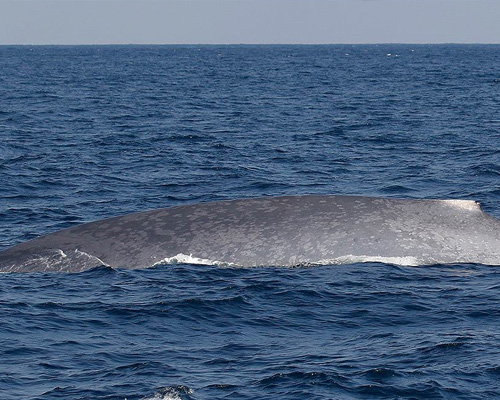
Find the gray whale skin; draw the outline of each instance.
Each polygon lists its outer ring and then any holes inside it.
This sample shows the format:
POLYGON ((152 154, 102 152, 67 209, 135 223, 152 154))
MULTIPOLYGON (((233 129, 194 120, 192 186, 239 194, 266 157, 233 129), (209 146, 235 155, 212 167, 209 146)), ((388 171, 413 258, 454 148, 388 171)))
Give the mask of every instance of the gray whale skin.
POLYGON ((80 225, 25 242, 0 252, 0 272, 27 272, 44 271, 77 272, 103 265, 120 268, 143 268, 160 264, 183 262, 247 267, 258 266, 292 266, 326 264, 341 264, 370 261, 406 265, 473 263, 500 265, 500 220, 483 212, 478 202, 467 200, 435 200, 389 199, 371 197, 306 195, 302 196, 270 197, 215 202, 180 206, 131 214, 80 225))

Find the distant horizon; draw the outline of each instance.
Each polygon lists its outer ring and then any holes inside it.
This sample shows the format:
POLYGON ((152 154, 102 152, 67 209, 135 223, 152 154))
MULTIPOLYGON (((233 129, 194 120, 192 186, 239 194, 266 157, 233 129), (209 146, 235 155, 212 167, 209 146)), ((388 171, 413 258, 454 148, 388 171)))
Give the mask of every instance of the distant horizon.
POLYGON ((0 45, 173 45, 274 44, 278 45, 293 44, 473 44, 500 44, 500 1, 494 0, 237 0, 0 0, 0 45))
POLYGON ((128 46, 358 46, 368 46, 401 45, 408 46, 412 45, 417 46, 441 46, 448 45, 465 46, 469 45, 492 46, 499 46, 500 43, 478 42, 436 42, 424 43, 388 42, 372 43, 366 42, 368 43, 22 43, 0 44, 0 47, 19 46, 37 46, 41 47, 46 46, 128 46))

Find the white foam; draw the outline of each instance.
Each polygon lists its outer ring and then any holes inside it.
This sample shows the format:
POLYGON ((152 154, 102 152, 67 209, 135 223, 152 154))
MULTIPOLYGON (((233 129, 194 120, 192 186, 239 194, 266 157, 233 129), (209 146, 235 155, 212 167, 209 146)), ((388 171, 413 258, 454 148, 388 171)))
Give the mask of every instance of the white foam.
POLYGON ((168 257, 161 260, 153 264, 153 267, 158 265, 175 264, 186 264, 205 265, 228 266, 239 266, 232 263, 221 261, 206 259, 195 257, 192 254, 188 255, 180 253, 172 257, 168 257))
POLYGON ((394 257, 377 256, 357 255, 345 255, 347 256, 336 257, 338 258, 320 260, 309 264, 314 265, 341 265, 357 263, 375 262, 380 263, 384 263, 405 266, 416 266, 424 264, 417 258, 412 256, 394 257))
POLYGON ((183 394, 189 395, 193 394, 193 390, 184 386, 177 387, 168 387, 162 389, 156 393, 151 397, 145 397, 141 400, 182 400, 180 393, 185 393, 183 394))
MULTIPOLYGON (((404 266, 414 266, 423 265, 424 263, 415 257, 411 256, 395 257, 378 256, 358 255, 347 255, 329 259, 323 259, 318 261, 306 262, 298 262, 295 266, 307 266, 330 265, 344 265, 357 263, 374 262, 392 264, 404 266)), ((191 254, 187 255, 180 253, 175 256, 165 258, 152 266, 176 264, 213 265, 223 267, 240 267, 240 265, 233 263, 222 261, 212 260, 195 257, 191 254)))
POLYGON ((173 392, 174 393, 157 393, 152 397, 146 397, 141 400, 182 400, 182 398, 177 393, 173 392))

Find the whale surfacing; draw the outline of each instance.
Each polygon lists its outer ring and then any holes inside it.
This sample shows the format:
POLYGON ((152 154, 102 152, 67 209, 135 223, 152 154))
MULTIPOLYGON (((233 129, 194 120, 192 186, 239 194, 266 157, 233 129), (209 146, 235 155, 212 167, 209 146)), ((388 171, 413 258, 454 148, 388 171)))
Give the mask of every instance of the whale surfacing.
POLYGON ((469 200, 435 200, 389 199, 371 197, 306 195, 302 196, 268 197, 186 205, 125 215, 73 227, 14 246, 0 253, 0 272, 26 272, 45 271, 78 272, 102 265, 120 268, 143 268, 165 263, 184 262, 246 267, 261 266, 290 266, 363 262, 371 261, 407 265, 420 265, 462 263, 475 263, 500 265, 500 220, 483 212, 479 204, 469 200))

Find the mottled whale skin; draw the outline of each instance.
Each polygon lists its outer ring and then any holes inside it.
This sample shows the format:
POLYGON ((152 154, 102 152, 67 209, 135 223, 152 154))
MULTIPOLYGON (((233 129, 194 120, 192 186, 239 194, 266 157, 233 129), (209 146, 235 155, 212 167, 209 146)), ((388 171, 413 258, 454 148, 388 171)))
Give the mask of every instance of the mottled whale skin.
POLYGON ((257 266, 289 266, 376 261, 407 265, 419 265, 465 263, 500 265, 500 220, 484 213, 478 203, 470 200, 435 200, 389 199, 371 197, 306 195, 302 196, 272 197, 215 202, 180 206, 131 214, 80 225, 29 241, 0 252, 0 272, 26 272, 45 271, 78 272, 102 265, 120 268, 143 268, 159 264, 180 261, 248 267, 257 266))

